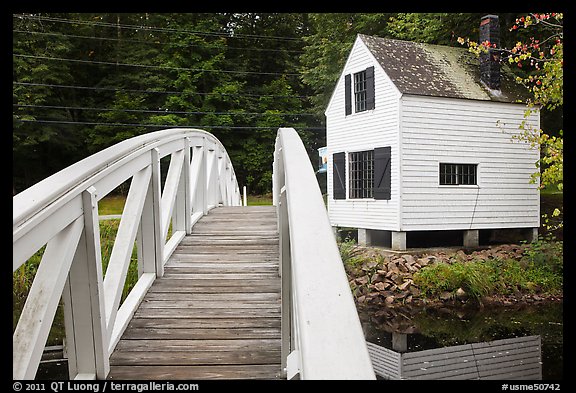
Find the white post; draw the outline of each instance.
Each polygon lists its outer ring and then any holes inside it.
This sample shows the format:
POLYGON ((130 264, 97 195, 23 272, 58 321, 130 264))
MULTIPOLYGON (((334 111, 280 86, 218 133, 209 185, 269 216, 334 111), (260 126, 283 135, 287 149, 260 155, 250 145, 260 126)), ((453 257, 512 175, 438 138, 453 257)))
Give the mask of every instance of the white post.
POLYGON ((191 182, 190 178, 191 170, 191 155, 190 151, 191 145, 191 140, 188 136, 185 140, 185 154, 183 171, 182 175, 184 178, 184 197, 185 201, 184 206, 184 212, 185 216, 184 225, 184 229, 187 235, 191 233, 191 229, 192 225, 191 223, 192 215, 192 203, 191 182))
POLYGON ((207 163, 205 143, 205 138, 201 138, 201 143, 197 142, 193 147, 192 161, 190 174, 191 192, 193 193, 192 200, 192 210, 194 214, 200 213, 204 216, 207 212, 207 206, 206 183, 207 172, 206 163, 207 163))
POLYGON ((177 186, 174 205, 172 213, 172 233, 179 231, 185 231, 187 219, 186 218, 187 213, 186 206, 186 198, 188 194, 186 190, 188 183, 185 179, 189 179, 188 173, 186 169, 190 165, 186 163, 187 156, 184 151, 183 165, 180 172, 179 179, 177 182, 177 186))
POLYGON ((159 278, 163 276, 164 270, 163 266, 164 240, 162 236, 161 209, 161 173, 159 151, 158 147, 151 150, 151 161, 152 175, 150 180, 150 184, 152 195, 152 208, 153 206, 152 217, 153 233, 149 234, 153 237, 155 266, 156 276, 159 278))
MULTIPOLYGON (((160 244, 161 234, 159 201, 160 197, 155 195, 159 190, 159 180, 154 169, 154 165, 152 165, 152 177, 148 186, 138 232, 137 237, 138 267, 139 265, 139 278, 145 273, 156 273, 156 261, 161 261, 163 256, 160 244)), ((155 159, 151 156, 153 163, 155 159)))
POLYGON ((279 195, 278 210, 279 238, 280 248, 280 267, 279 274, 281 278, 281 372, 284 379, 287 375, 287 359, 293 348, 291 344, 292 339, 291 298, 291 272, 290 249, 290 241, 288 213, 285 187, 279 195))
POLYGON ((217 193, 218 197, 217 201, 217 205, 221 204, 222 206, 226 206, 227 196, 226 177, 226 163, 223 157, 223 152, 218 148, 217 152, 218 174, 218 184, 219 192, 217 193))
POLYGON ((206 186, 207 202, 208 208, 212 208, 218 206, 219 197, 218 160, 215 143, 212 142, 207 151, 207 173, 206 186))
POLYGON ((98 379, 106 379, 110 369, 108 353, 108 341, 106 330, 103 289, 103 278, 97 201, 95 187, 91 187, 82 194, 84 213, 84 230, 74 257, 63 294, 66 335, 68 346, 68 361, 70 378, 75 378, 78 374, 90 375, 98 379))
POLYGON ((243 206, 248 206, 247 203, 247 187, 245 186, 243 186, 243 206))

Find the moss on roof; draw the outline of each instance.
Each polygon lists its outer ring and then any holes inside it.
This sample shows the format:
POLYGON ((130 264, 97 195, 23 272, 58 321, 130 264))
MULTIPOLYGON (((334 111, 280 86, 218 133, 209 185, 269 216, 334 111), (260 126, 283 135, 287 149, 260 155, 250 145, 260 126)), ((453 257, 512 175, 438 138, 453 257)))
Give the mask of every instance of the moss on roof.
POLYGON ((392 39, 388 39, 360 34, 359 36, 397 87, 402 93, 446 97, 496 101, 501 102, 525 102, 530 97, 529 92, 526 88, 515 82, 515 77, 506 65, 501 65, 501 90, 495 91, 490 89, 480 81, 480 72, 479 59, 465 48, 426 44, 392 39))

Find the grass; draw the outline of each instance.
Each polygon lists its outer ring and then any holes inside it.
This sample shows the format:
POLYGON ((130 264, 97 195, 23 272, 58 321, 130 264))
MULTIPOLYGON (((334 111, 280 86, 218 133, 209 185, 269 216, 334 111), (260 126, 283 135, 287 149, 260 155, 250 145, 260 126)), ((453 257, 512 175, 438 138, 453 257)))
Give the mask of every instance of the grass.
POLYGON ((248 195, 247 198, 247 202, 248 206, 253 206, 272 205, 273 203, 272 194, 266 194, 264 195, 248 195))
POLYGON ((98 209, 99 215, 109 215, 122 214, 124 206, 126 199, 126 195, 107 195, 99 201, 98 205, 98 209))
POLYGON ((514 295, 520 293, 537 293, 545 295, 556 295, 563 292, 563 257, 562 242, 556 241, 546 241, 541 239, 531 244, 519 259, 490 259, 478 261, 466 261, 458 260, 452 263, 438 263, 427 266, 414 274, 414 282, 420 289, 425 296, 433 297, 445 291, 454 293, 460 288, 475 299, 480 300, 483 296, 506 295, 514 295))
MULTIPOLYGON (((100 200, 98 208, 99 208, 99 215, 105 215, 120 214, 122 213, 126 198, 126 196, 120 195, 109 195, 100 200)), ((266 194, 262 195, 247 195, 247 202, 249 206, 253 206, 272 205, 273 201, 272 194, 266 194)))

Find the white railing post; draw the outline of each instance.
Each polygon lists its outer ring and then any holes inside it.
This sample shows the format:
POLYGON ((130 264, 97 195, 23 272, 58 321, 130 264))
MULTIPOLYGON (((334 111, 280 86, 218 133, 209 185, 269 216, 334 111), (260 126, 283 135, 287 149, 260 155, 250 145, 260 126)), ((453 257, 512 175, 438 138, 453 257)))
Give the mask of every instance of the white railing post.
POLYGON ((147 189, 138 232, 137 237, 137 250, 138 256, 139 278, 145 273, 154 273, 156 276, 156 265, 162 261, 163 254, 161 236, 160 211, 160 186, 159 169, 155 170, 154 167, 159 166, 159 162, 157 149, 153 149, 150 155, 152 171, 151 178, 147 189))
POLYGON ((192 199, 191 178, 190 180, 191 172, 191 140, 188 136, 185 140, 185 152, 183 173, 184 191, 184 212, 185 218, 183 231, 184 229, 187 235, 191 233, 192 221, 192 199))
POLYGON ((292 340, 291 328, 292 323, 291 318, 291 275, 289 226, 287 205, 285 188, 280 194, 277 207, 279 228, 280 264, 279 274, 281 278, 281 369, 283 377, 287 377, 288 372, 287 367, 287 360, 288 356, 292 350, 291 340, 292 340))
POLYGON ((218 195, 219 191, 218 180, 218 161, 216 147, 215 143, 210 143, 206 151, 207 155, 207 182, 206 186, 207 190, 207 200, 208 210, 218 205, 219 196, 218 195))
POLYGON ((226 171, 226 162, 223 157, 223 153, 219 147, 217 151, 218 173, 218 187, 219 191, 217 195, 218 195, 218 204, 225 206, 227 205, 227 189, 226 184, 227 180, 226 171))
MULTIPOLYGON (((206 164, 207 160, 206 159, 205 138, 200 138, 193 144, 192 161, 190 171, 191 196, 192 212, 196 220, 207 213, 206 184, 206 175, 207 171, 206 164)), ((194 220, 191 220, 191 224, 188 231, 191 232, 191 226, 194 220)))
POLYGON ((84 231, 79 242, 62 296, 63 301, 67 343, 69 374, 73 376, 93 379, 105 379, 110 369, 108 351, 108 338, 106 330, 103 289, 103 280, 98 211, 95 187, 91 187, 82 194, 84 213, 84 231))
POLYGON ((164 267, 163 260, 164 246, 165 242, 162 236, 161 203, 162 199, 161 192, 161 172, 159 151, 158 147, 151 150, 151 161, 152 175, 150 180, 150 184, 152 195, 152 218, 153 233, 150 234, 153 238, 155 249, 154 248, 155 269, 156 277, 161 278, 164 274, 164 267))
POLYGON ((186 168, 190 166, 186 164, 186 159, 187 157, 185 149, 183 155, 183 162, 178 182, 175 199, 174 206, 172 214, 172 234, 176 231, 186 231, 186 198, 187 194, 186 189, 188 185, 187 177, 189 180, 188 172, 186 168))

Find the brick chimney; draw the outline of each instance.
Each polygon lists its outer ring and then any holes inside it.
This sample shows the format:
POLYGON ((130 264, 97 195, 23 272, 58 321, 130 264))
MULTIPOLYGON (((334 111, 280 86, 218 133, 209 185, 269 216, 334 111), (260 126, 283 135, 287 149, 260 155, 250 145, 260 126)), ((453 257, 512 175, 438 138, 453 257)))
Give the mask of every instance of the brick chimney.
MULTIPOLYGON (((494 49, 489 49, 488 53, 481 53, 480 58, 480 75, 481 81, 485 83, 491 90, 500 90, 500 54, 498 50, 494 49)), ((487 15, 481 18, 479 38, 479 44, 488 41, 491 47, 495 43, 497 48, 500 46, 499 37, 499 19, 497 15, 487 15)))

